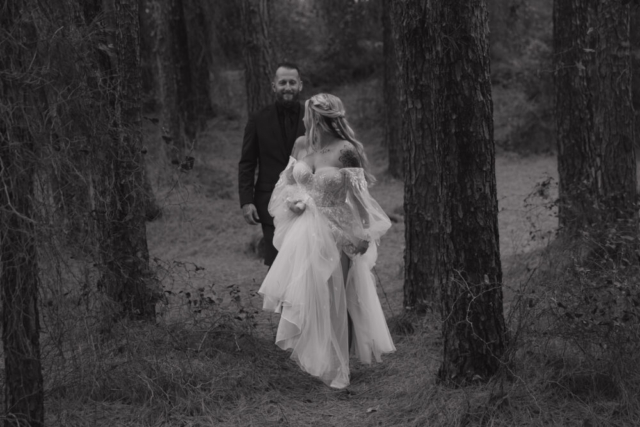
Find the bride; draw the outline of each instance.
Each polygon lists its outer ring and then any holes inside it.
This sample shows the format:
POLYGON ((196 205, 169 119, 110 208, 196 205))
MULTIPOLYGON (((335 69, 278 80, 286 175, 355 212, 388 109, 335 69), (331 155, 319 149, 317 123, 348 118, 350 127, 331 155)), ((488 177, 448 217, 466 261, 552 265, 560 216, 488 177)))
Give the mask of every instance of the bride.
POLYGON ((381 354, 395 351, 376 291, 375 280, 371 272, 375 264, 379 239, 390 227, 390 220, 369 193, 367 187, 375 180, 367 169, 367 159, 363 149, 346 120, 343 105, 339 98, 329 94, 319 94, 306 101, 304 121, 307 133, 296 141, 288 166, 281 174, 270 201, 269 212, 274 218, 275 229, 274 244, 279 252, 259 291, 264 298, 263 309, 282 313, 275 342, 280 348, 292 350, 291 358, 304 370, 332 387, 343 388, 349 385, 349 355, 353 354, 368 365, 374 357, 379 363, 381 354))

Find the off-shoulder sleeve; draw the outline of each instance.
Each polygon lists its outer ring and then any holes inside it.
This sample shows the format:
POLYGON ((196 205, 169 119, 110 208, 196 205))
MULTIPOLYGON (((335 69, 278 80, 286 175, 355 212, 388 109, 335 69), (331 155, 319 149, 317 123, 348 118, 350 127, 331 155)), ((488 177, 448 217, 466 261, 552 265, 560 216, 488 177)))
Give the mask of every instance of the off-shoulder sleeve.
POLYGON ((355 219, 353 223, 354 228, 352 231, 353 236, 360 239, 371 240, 377 242, 380 238, 391 227, 391 222, 380 206, 371 196, 368 190, 367 182, 362 168, 342 168, 344 175, 344 181, 347 188, 346 195, 346 202, 350 209, 355 219))
POLYGON ((289 208, 289 202, 301 200, 306 203, 310 197, 305 189, 296 183, 293 174, 293 169, 296 163, 296 158, 290 157, 288 165, 279 176, 279 179, 275 186, 268 206, 268 210, 270 214, 274 219, 274 225, 276 229, 273 241, 274 247, 279 250, 283 239, 292 223, 297 217, 289 208))
POLYGON ((268 210, 272 217, 276 217, 276 213, 283 205, 288 195, 291 191, 291 186, 295 185, 295 181, 293 177, 293 168, 296 162, 295 158, 290 157, 287 167, 282 171, 272 193, 268 207, 268 210))

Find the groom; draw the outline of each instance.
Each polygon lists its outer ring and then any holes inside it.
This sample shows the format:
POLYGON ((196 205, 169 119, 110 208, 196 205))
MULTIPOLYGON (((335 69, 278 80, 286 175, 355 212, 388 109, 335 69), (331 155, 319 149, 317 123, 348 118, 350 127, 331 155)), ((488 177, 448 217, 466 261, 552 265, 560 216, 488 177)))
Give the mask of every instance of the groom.
POLYGON ((245 221, 252 225, 261 224, 264 238, 265 265, 271 266, 278 252, 273 245, 274 228, 273 220, 268 211, 269 200, 280 174, 287 165, 295 140, 306 132, 302 121, 304 110, 298 100, 302 87, 299 70, 295 64, 285 62, 278 64, 272 83, 272 89, 276 97, 276 101, 250 117, 245 128, 238 178, 240 203, 245 221), (255 180, 256 166, 259 174, 255 180))

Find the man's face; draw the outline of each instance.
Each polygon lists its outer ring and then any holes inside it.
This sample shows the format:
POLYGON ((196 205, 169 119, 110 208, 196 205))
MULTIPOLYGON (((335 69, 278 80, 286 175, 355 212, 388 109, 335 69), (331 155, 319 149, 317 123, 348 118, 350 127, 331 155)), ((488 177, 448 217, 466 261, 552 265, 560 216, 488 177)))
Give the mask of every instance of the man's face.
POLYGON ((291 103, 298 102, 300 92, 302 89, 302 82, 299 77, 298 71, 281 67, 277 69, 272 85, 272 88, 278 100, 284 102, 291 103))

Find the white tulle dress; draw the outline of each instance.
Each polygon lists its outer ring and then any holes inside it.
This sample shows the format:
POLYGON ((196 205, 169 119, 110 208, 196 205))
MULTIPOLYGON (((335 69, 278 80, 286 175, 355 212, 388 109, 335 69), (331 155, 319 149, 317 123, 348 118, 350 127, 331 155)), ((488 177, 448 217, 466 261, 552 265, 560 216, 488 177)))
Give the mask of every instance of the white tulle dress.
POLYGON ((270 201, 269 211, 274 218, 275 229, 274 246, 280 250, 259 291, 264 298, 263 309, 281 313, 276 339, 277 346, 293 351, 291 356, 303 370, 319 378, 331 387, 343 388, 349 385, 349 352, 368 365, 374 360, 381 362, 381 354, 395 351, 376 290, 375 280, 371 271, 375 264, 379 239, 390 227, 390 220, 367 190, 367 185, 362 168, 321 168, 314 174, 307 163, 291 158, 287 167, 281 174, 270 201), (354 255, 354 248, 362 238, 371 241, 367 252, 361 255, 354 255), (343 251, 351 260, 345 286, 340 258, 343 251), (289 209, 290 203, 299 200, 305 202, 306 208, 300 216, 289 209), (348 348, 348 330, 347 311, 353 323, 351 349, 348 348))

